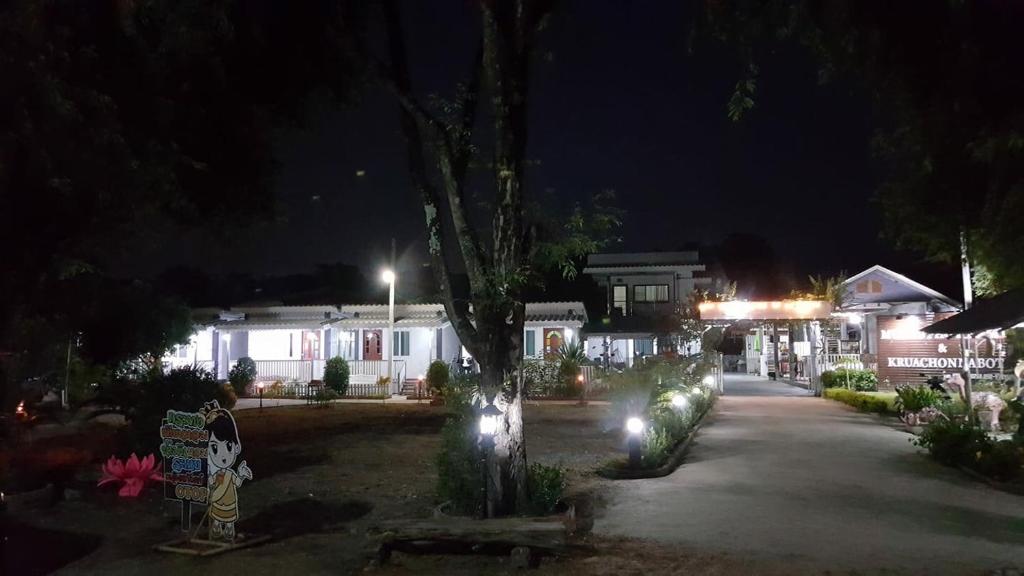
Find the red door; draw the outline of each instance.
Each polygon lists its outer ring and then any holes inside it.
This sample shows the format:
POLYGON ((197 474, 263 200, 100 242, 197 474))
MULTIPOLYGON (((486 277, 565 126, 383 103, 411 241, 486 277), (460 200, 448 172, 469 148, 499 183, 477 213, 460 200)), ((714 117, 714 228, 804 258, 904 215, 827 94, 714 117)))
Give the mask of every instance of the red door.
POLYGON ((365 330, 363 340, 363 360, 382 360, 382 330, 365 330))
POLYGON ((543 332, 544 346, 544 353, 546 357, 557 353, 563 341, 563 329, 555 329, 545 328, 543 332))
POLYGON ((305 360, 320 359, 320 333, 313 331, 304 331, 302 334, 302 359, 305 360))

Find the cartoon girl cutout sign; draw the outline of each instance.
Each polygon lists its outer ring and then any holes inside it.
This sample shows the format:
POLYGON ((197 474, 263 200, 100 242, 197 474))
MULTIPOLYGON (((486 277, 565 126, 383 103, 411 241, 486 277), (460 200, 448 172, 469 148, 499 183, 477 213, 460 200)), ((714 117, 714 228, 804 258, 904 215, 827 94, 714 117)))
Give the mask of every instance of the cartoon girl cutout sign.
POLYGON ((238 435, 236 423, 230 411, 220 407, 217 401, 207 402, 202 411, 205 417, 205 428, 209 433, 207 461, 209 499, 210 539, 235 540, 235 523, 238 518, 238 489, 245 480, 252 480, 252 473, 244 460, 238 465, 237 470, 233 469, 242 448, 238 435))

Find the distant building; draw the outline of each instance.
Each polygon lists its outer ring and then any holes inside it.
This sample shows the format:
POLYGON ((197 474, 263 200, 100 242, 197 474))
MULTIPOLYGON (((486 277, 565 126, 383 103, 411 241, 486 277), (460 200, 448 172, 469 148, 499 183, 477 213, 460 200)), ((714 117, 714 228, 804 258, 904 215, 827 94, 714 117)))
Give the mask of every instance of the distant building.
POLYGON ((586 349, 589 358, 613 365, 631 365, 636 358, 659 354, 659 338, 661 346, 676 349, 687 344, 678 342, 675 335, 680 311, 696 288, 714 289, 713 279, 707 275, 705 265, 700 263, 698 251, 673 252, 611 253, 590 255, 583 273, 592 277, 605 293, 605 307, 600 316, 592 309, 593 317, 587 327, 586 349))
MULTIPOLYGON (((304 383, 322 379, 326 360, 339 356, 349 362, 351 388, 358 394, 359 387, 369 387, 388 373, 388 359, 393 351, 393 380, 388 391, 392 393, 408 392, 425 374, 430 363, 437 360, 453 365, 469 361, 469 355, 458 338, 441 304, 396 304, 394 333, 389 337, 389 312, 387 305, 248 306, 225 309, 204 309, 193 311, 196 329, 188 344, 176 347, 163 358, 164 365, 170 367, 197 364, 210 370, 223 380, 239 358, 250 357, 256 362, 258 381, 304 383)), ((576 339, 587 318, 582 302, 531 302, 526 304, 524 334, 524 359, 541 359, 556 352, 562 341, 576 339)))

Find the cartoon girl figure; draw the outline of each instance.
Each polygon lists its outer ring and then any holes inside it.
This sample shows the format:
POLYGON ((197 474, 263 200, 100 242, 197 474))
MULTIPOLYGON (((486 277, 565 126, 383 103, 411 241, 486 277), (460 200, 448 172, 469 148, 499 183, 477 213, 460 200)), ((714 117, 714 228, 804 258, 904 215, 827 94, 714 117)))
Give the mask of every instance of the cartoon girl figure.
POLYGON ((252 472, 243 459, 236 471, 232 469, 241 451, 236 424, 230 411, 220 407, 216 400, 205 404, 205 430, 209 431, 207 472, 208 480, 211 539, 223 539, 232 542, 235 538, 235 523, 238 518, 238 495, 237 488, 247 479, 252 480, 252 472))

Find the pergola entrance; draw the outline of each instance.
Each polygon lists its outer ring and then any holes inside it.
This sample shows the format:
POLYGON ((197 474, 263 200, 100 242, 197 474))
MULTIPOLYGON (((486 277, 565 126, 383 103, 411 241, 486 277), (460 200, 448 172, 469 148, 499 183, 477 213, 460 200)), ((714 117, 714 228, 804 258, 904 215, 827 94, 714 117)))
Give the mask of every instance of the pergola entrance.
MULTIPOLYGON (((776 376, 780 375, 784 360, 781 356, 778 335, 780 326, 797 327, 806 333, 805 340, 794 342, 794 330, 790 329, 789 348, 786 360, 803 358, 804 374, 811 390, 819 395, 821 388, 820 376, 822 360, 820 356, 824 351, 824 343, 821 337, 821 323, 830 319, 834 309, 830 302, 817 300, 780 300, 775 301, 704 301, 698 307, 701 321, 707 324, 721 326, 731 326, 741 322, 748 324, 756 329, 762 343, 766 342, 767 332, 771 332, 771 354, 760 354, 762 364, 759 368, 759 374, 766 375, 771 372, 768 365, 773 366, 776 376)), ((790 362, 789 368, 791 379, 795 380, 796 363, 790 362)))

